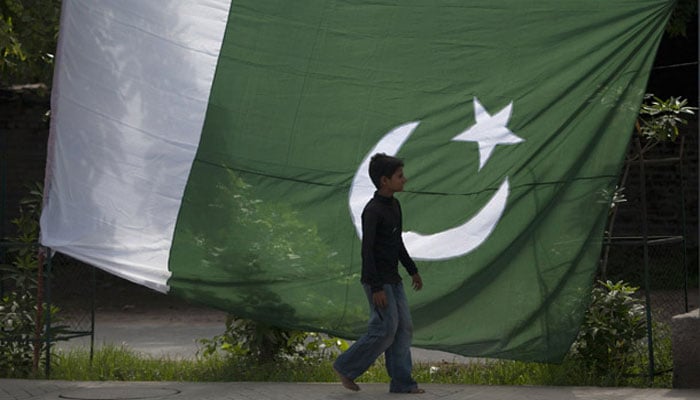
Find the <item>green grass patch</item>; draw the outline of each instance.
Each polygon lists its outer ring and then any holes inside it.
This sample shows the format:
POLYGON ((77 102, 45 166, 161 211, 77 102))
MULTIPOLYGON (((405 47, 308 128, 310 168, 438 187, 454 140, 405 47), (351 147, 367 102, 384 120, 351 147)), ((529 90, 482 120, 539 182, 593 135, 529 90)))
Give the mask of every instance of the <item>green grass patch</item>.
MULTIPOLYGON (((89 381, 181 381, 204 382, 229 381, 336 382, 331 359, 288 359, 269 364, 257 364, 244 357, 226 357, 219 355, 180 360, 139 354, 124 347, 104 346, 97 350, 91 363, 88 350, 73 350, 55 355, 51 371, 51 379, 89 381)), ((566 360, 561 364, 547 364, 500 360, 482 360, 467 364, 442 362, 429 364, 417 363, 414 367, 414 378, 421 383, 487 385, 587 386, 621 386, 644 387, 651 386, 641 367, 641 376, 616 377, 614 381, 607 377, 596 376, 581 364, 572 360, 566 360)), ((375 383, 390 382, 381 357, 370 369, 356 381, 362 383, 375 383)), ((654 380, 653 387, 671 388, 671 374, 663 374, 654 380)))
MULTIPOLYGON (((621 281, 616 282, 600 282, 593 290, 592 301, 581 329, 565 360, 560 364, 550 364, 501 360, 487 360, 479 359, 467 364, 442 362, 414 365, 414 377, 418 382, 444 384, 560 386, 618 386, 671 388, 672 359, 670 329, 667 324, 657 322, 652 325, 653 346, 656 376, 652 380, 648 378, 649 360, 645 311, 641 301, 633 296, 636 289, 621 281)), ((291 332, 249 321, 237 321, 229 317, 226 334, 200 341, 205 347, 198 358, 180 360, 139 354, 124 347, 105 346, 97 350, 92 361, 87 350, 73 350, 66 353, 57 353, 53 359, 51 378, 66 380, 97 381, 111 380, 124 381, 191 381, 196 382, 241 381, 331 382, 336 381, 331 362, 337 354, 347 349, 347 342, 308 332, 291 332)), ((368 371, 359 378, 358 382, 389 382, 382 357, 368 371)))

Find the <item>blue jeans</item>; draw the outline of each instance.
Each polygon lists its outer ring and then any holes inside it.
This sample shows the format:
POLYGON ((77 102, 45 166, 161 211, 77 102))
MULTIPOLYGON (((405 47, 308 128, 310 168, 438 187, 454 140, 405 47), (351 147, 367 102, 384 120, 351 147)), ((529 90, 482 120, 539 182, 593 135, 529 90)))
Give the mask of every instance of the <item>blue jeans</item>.
POLYGON ((388 303, 386 308, 380 308, 373 304, 372 293, 369 285, 363 285, 369 302, 370 314, 367 333, 356 341, 349 349, 338 357, 334 364, 335 369, 343 375, 353 380, 366 371, 381 354, 385 353, 386 369, 391 379, 390 392, 408 392, 417 387, 417 383, 411 378, 412 362, 410 349, 412 340, 413 327, 407 300, 401 283, 384 285, 384 289, 388 303))

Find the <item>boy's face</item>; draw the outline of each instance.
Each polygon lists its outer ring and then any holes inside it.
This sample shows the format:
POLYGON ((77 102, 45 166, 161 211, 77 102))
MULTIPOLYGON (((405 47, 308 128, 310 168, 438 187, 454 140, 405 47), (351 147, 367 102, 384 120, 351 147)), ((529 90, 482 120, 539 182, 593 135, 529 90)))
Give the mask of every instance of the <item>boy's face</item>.
POLYGON ((403 167, 399 167, 390 178, 384 177, 382 179, 384 188, 393 193, 402 192, 404 188, 404 184, 405 184, 407 180, 403 172, 403 167))

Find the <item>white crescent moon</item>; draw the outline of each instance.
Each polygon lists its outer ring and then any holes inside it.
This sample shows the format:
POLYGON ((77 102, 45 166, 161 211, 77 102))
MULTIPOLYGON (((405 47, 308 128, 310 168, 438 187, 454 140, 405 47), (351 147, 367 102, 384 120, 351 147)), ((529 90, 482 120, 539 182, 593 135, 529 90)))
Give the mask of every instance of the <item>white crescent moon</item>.
MULTIPOLYGON (((485 206, 474 216, 463 224, 434 234, 426 235, 411 231, 403 232, 403 239, 409 253, 414 259, 423 260, 442 260, 462 256, 474 250, 488 238, 499 221, 505 209, 509 190, 509 184, 507 176, 496 192, 485 206)), ((410 122, 397 127, 388 133, 369 151, 360 165, 354 176, 349 196, 349 205, 353 222, 359 237, 362 238, 362 226, 361 215, 365 205, 372 197, 376 189, 373 185, 369 176, 368 169, 371 158, 375 153, 385 153, 389 155, 396 155, 404 143, 418 126, 420 122, 410 122)))

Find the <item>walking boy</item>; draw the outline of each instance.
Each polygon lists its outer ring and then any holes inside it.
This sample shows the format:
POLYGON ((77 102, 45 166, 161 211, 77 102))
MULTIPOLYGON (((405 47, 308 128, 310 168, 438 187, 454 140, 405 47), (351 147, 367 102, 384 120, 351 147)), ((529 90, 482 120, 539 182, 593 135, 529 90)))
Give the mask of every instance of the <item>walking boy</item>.
POLYGON ((397 199, 393 197, 394 193, 403 191, 406 179, 403 173, 403 161, 379 152, 372 157, 369 167, 369 174, 377 190, 362 212, 362 267, 361 282, 368 298, 370 309, 368 332, 337 358, 333 367, 345 388, 355 391, 361 390, 354 380, 368 369, 380 354, 385 353, 386 368, 391 379, 390 392, 401 393, 425 393, 411 376, 412 364, 410 349, 413 329, 410 312, 398 269, 399 260, 412 278, 412 285, 415 290, 421 290, 423 283, 415 264, 407 252, 402 239, 402 217, 400 205, 397 199))

